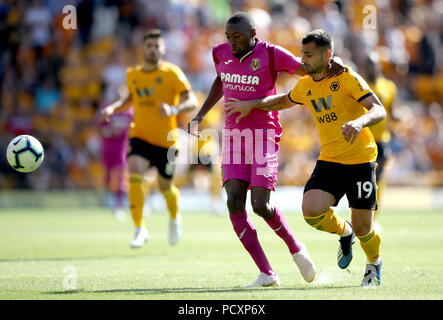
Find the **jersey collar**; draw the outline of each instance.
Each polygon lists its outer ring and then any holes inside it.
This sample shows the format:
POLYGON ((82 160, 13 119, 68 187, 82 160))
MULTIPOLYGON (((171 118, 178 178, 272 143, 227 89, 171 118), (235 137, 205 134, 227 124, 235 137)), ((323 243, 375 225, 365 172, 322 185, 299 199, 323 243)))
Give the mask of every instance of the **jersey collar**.
POLYGON ((254 52, 257 47, 257 46, 261 41, 257 38, 255 38, 255 44, 252 50, 247 53, 239 59, 240 64, 241 63, 254 52))

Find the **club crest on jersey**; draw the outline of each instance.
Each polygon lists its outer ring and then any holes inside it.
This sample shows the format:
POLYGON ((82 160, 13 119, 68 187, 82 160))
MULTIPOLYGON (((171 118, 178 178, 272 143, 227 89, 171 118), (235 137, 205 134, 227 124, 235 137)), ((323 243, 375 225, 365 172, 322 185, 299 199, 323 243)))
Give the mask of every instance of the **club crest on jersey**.
POLYGON ((149 91, 148 88, 144 87, 140 90, 139 88, 136 88, 136 91, 139 97, 141 97, 145 95, 148 97, 151 97, 153 93, 154 89, 154 87, 149 88, 149 91))
POLYGON ((261 63, 259 59, 256 58, 252 60, 250 64, 250 67, 252 71, 256 71, 261 67, 261 63))
POLYGON ((338 91, 338 90, 340 87, 339 83, 336 81, 335 81, 331 83, 330 87, 331 91, 338 91))

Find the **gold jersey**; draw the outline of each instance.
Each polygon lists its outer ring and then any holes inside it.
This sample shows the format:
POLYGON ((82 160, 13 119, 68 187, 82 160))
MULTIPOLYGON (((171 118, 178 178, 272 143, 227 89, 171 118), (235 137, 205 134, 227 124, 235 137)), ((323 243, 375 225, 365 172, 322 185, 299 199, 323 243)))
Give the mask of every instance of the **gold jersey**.
POLYGON ((163 62, 157 69, 150 71, 143 71, 141 65, 127 69, 127 84, 129 92, 131 96, 134 108, 134 118, 130 132, 130 138, 135 137, 157 146, 168 148, 176 143, 178 137, 177 120, 175 116, 160 118, 160 103, 163 102, 171 106, 178 104, 182 93, 191 90, 190 84, 183 72, 179 67, 167 62, 163 62))
POLYGON ((359 117, 368 111, 359 102, 374 93, 363 78, 349 68, 349 70, 337 76, 316 81, 310 76, 305 76, 300 79, 294 88, 289 94, 289 98, 295 103, 306 105, 310 108, 319 134, 321 147, 319 160, 341 163, 342 164, 357 164, 375 161, 377 156, 377 149, 375 141, 369 129, 365 127, 352 144, 344 139, 341 127, 346 123, 359 117))
MULTIPOLYGON (((396 85, 392 81, 382 77, 379 77, 374 84, 369 84, 374 92, 378 97, 382 103, 386 110, 387 114, 389 114, 392 105, 395 99, 397 93, 397 89, 396 85)), ((369 127, 373 135, 376 142, 388 143, 391 138, 391 134, 387 126, 388 116, 386 118, 378 123, 369 127)))

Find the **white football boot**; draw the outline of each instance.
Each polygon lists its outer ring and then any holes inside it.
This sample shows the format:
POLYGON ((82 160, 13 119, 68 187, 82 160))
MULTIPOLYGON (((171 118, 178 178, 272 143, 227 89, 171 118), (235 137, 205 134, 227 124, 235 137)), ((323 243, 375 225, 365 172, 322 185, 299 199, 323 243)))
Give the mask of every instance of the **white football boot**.
POLYGON ((268 275, 262 272, 261 272, 256 280, 253 282, 242 287, 244 288, 259 287, 263 287, 280 286, 280 281, 278 276, 277 275, 273 276, 268 275))
POLYGON ((301 274, 306 282, 311 282, 315 279, 316 273, 315 265, 311 258, 310 257, 305 245, 303 244, 301 250, 293 255, 293 259, 294 261, 297 265, 299 269, 301 274))
POLYGON ((140 248, 143 244, 147 242, 149 238, 149 234, 146 228, 147 227, 138 227, 140 228, 136 228, 134 238, 131 240, 130 245, 131 248, 140 248))
POLYGON ((178 214, 175 220, 170 220, 169 225, 169 243, 170 245, 174 245, 178 243, 181 238, 182 232, 182 228, 181 223, 182 219, 181 214, 178 214))

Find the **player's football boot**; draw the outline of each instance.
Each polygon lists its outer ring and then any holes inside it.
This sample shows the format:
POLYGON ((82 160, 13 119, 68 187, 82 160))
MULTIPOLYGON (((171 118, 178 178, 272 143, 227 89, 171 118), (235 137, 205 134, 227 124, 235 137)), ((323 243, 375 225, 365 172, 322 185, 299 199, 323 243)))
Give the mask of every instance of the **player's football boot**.
POLYGON ((257 279, 253 282, 242 287, 244 288, 259 287, 263 287, 280 286, 280 281, 278 276, 277 275, 271 276, 266 274, 262 272, 263 273, 260 273, 257 279))
POLYGON ((381 274, 382 262, 380 261, 381 262, 377 265, 371 264, 367 264, 365 270, 364 277, 361 284, 362 287, 375 286, 379 286, 381 283, 381 274))
MULTIPOLYGON (((352 246, 354 243, 355 234, 353 230, 352 230, 352 234, 348 236, 340 237, 339 242, 341 243, 340 244, 337 256, 337 260, 338 266, 342 269, 346 269, 349 265, 352 260, 353 257, 352 246)), ((347 221, 344 223, 348 223, 351 227, 352 228, 352 224, 347 221)))
POLYGON ((181 226, 181 222, 182 218, 180 214, 178 214, 175 220, 170 220, 169 225, 169 243, 170 245, 174 245, 178 243, 181 238, 182 230, 181 226))
POLYGON ((146 228, 147 227, 139 227, 141 228, 136 228, 135 234, 133 239, 131 240, 130 245, 131 248, 140 248, 143 244, 147 242, 149 238, 149 234, 146 228))
POLYGON ((305 245, 302 245, 302 249, 298 252, 292 255, 294 261, 297 265, 303 277, 306 282, 311 282, 315 279, 316 273, 315 265, 311 258, 310 257, 305 245))

